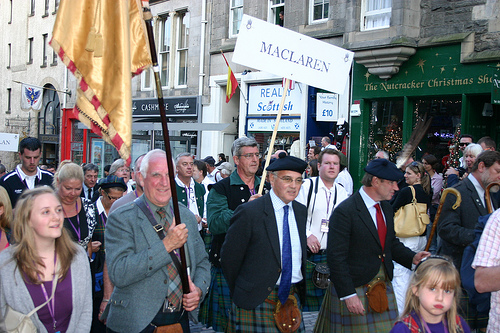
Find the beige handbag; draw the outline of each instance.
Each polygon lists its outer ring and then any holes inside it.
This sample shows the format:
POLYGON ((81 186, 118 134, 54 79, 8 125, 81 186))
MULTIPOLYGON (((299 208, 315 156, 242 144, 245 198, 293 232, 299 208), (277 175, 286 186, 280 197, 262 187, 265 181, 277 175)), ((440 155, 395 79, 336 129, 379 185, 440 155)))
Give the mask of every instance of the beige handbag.
POLYGON ((31 316, 44 306, 50 302, 54 296, 59 276, 57 272, 54 277, 52 289, 52 293, 49 299, 45 302, 34 309, 27 314, 23 314, 19 312, 14 310, 8 305, 7 306, 6 314, 4 320, 4 325, 8 333, 36 333, 37 331, 36 327, 31 318, 31 316))
POLYGON ((413 197, 412 202, 399 208, 397 212, 395 213, 394 222, 395 233, 397 237, 404 238, 419 236, 425 232, 427 226, 430 222, 429 216, 427 213, 427 205, 422 203, 417 203, 415 192, 413 186, 409 186, 412 192, 413 197))

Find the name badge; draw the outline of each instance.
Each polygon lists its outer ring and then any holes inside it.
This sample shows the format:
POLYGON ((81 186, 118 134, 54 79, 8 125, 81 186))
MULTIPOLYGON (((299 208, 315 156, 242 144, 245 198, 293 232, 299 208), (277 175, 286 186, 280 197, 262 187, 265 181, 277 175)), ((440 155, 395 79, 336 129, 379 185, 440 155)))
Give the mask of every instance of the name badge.
POLYGON ((328 233, 329 229, 329 219, 323 219, 321 220, 321 224, 320 231, 323 232, 328 233))

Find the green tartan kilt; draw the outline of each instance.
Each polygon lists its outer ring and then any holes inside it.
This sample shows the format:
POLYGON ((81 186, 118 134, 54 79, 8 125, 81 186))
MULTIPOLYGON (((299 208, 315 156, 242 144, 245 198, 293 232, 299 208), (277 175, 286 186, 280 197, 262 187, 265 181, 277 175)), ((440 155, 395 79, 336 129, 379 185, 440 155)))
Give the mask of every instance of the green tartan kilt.
MULTIPOLYGON (((367 286, 356 287, 356 293, 365 308, 365 316, 350 313, 344 301, 340 300, 331 281, 329 285, 322 304, 314 330, 315 333, 346 333, 350 332, 363 333, 376 333, 374 332, 386 333, 391 330, 398 317, 397 305, 393 288, 391 282, 386 280, 388 301, 389 301, 389 310, 382 313, 378 313, 371 310, 366 296, 367 286)), ((383 266, 375 278, 381 276, 385 281, 385 276, 383 266)))
MULTIPOLYGON (((266 333, 271 332, 276 333, 280 332, 277 327, 273 315, 276 306, 264 301, 262 304, 258 305, 255 309, 247 310, 240 308, 233 303, 231 309, 230 318, 226 333, 241 333, 245 332, 252 333, 266 333)), ((275 288, 268 297, 269 301, 278 302, 278 288, 275 288)), ((305 327, 302 319, 300 327, 296 332, 305 332, 305 327)), ((296 298, 300 310, 300 301, 297 293, 293 293, 296 298)))
POLYGON ((200 232, 200 234, 204 242, 207 253, 209 253, 211 248, 212 240, 212 234, 207 231, 207 229, 202 229, 200 232))
POLYGON ((211 327, 218 332, 225 332, 228 320, 232 302, 231 300, 229 287, 222 273, 222 269, 212 266, 211 271, 211 281, 209 291, 200 308, 198 319, 201 323, 205 324, 207 328, 211 327))
POLYGON ((312 279, 312 275, 315 269, 316 263, 320 263, 327 264, 327 259, 326 252, 323 254, 314 254, 310 256, 306 263, 306 272, 305 276, 306 284, 306 297, 303 309, 304 312, 314 312, 319 310, 323 301, 324 296, 327 290, 318 288, 313 284, 312 279))
POLYGON ((467 321, 467 323, 471 329, 477 329, 486 328, 488 324, 489 317, 489 313, 484 313, 476 311, 476 306, 470 303, 466 290, 462 288, 462 292, 461 296, 459 300, 459 304, 458 309, 459 315, 467 321))

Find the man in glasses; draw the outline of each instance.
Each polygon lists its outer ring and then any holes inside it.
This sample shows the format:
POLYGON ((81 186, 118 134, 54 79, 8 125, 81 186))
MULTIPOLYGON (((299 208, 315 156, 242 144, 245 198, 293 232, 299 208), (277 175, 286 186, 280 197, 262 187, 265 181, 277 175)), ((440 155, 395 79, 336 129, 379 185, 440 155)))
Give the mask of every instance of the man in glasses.
POLYGON ((319 176, 306 180, 301 188, 297 201, 306 206, 308 215, 306 227, 308 258, 306 269, 306 298, 304 306, 304 311, 318 311, 321 305, 326 289, 317 287, 313 282, 313 273, 318 264, 326 265, 327 261, 326 253, 328 236, 330 231, 329 224, 329 220, 334 208, 348 197, 347 193, 343 186, 335 183, 335 181, 340 172, 341 164, 341 151, 330 149, 325 149, 319 154, 318 163, 319 176))
MULTIPOLYGON (((303 205, 295 201, 302 184, 302 174, 307 166, 306 162, 295 157, 288 156, 283 151, 276 160, 266 168, 270 172, 271 192, 262 197, 240 206, 235 211, 222 249, 221 258, 222 268, 231 292, 233 302, 227 332, 268 332, 277 331, 276 322, 267 318, 273 318, 273 313, 287 302, 295 303, 297 310, 300 306, 299 297, 303 302, 303 296, 306 256, 306 223, 307 211, 303 205)), ((298 310, 296 319, 279 323, 287 325, 297 323, 296 332, 304 332, 304 322, 299 323, 301 315, 298 310)))
MULTIPOLYGON (((459 149, 462 154, 463 155, 465 149, 469 144, 473 143, 473 136, 468 134, 463 134, 460 139, 459 145, 459 149)), ((460 163, 460 166, 465 169, 467 169, 467 166, 465 162, 465 158, 463 156, 459 159, 460 163)))
POLYGON ((230 220, 236 208, 240 205, 255 199, 261 196, 258 191, 261 179, 255 175, 259 167, 259 147, 254 138, 242 137, 234 140, 231 151, 236 169, 230 176, 212 185, 207 200, 207 215, 208 229, 213 236, 209 259, 212 264, 212 276, 209 294, 206 301, 202 305, 200 311, 200 321, 208 326, 212 326, 215 331, 225 331, 231 306, 231 300, 228 287, 220 265, 220 251, 230 224, 230 220))

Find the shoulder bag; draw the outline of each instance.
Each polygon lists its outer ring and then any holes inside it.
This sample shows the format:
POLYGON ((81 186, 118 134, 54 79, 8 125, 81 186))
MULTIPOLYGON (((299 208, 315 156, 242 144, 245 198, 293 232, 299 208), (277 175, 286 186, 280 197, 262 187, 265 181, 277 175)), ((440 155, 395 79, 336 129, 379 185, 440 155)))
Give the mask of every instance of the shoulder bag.
POLYGON ((6 314, 4 320, 4 324, 6 329, 8 333, 36 333, 37 329, 31 318, 33 314, 46 305, 53 299, 59 277, 58 268, 54 277, 52 289, 52 293, 49 299, 45 302, 34 309, 27 314, 24 314, 14 310, 7 304, 6 314))
POLYGON ((425 232, 426 226, 430 223, 430 219, 427 213, 427 205, 422 203, 418 203, 416 199, 414 187, 413 186, 409 186, 412 192, 412 202, 399 208, 397 212, 395 213, 394 222, 395 233, 397 237, 404 238, 419 236, 425 232))

